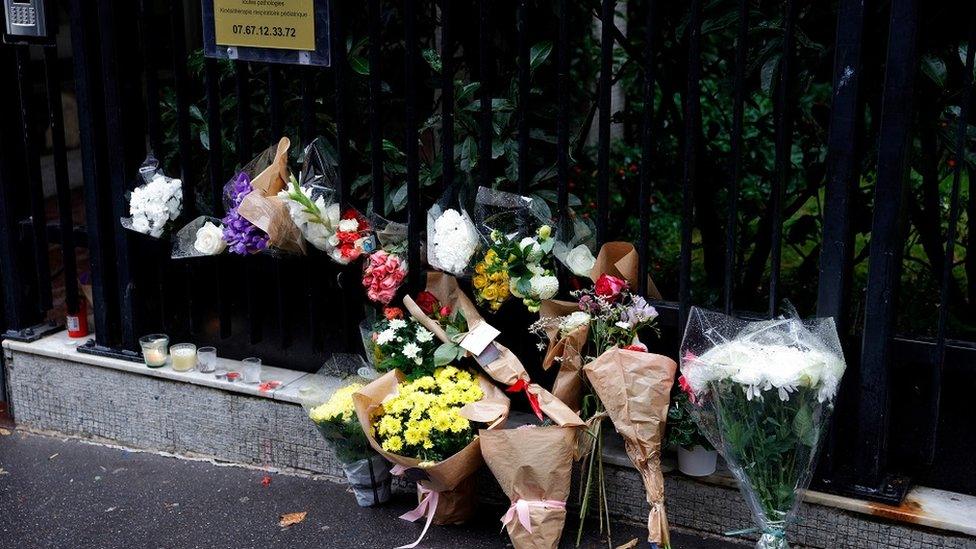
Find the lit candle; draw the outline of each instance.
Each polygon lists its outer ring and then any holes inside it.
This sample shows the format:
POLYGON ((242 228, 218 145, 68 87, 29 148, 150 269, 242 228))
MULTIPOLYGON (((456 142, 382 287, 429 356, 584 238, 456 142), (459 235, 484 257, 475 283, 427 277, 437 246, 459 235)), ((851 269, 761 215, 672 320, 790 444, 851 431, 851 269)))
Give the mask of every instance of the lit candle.
POLYGON ((193 370, 196 366, 197 360, 197 353, 196 346, 191 343, 183 343, 172 346, 170 350, 172 358, 172 370, 182 372, 193 370))
POLYGON ((151 334, 140 338, 140 343, 145 363, 148 367, 157 368, 165 365, 167 358, 167 349, 169 341, 168 337, 164 334, 151 334))

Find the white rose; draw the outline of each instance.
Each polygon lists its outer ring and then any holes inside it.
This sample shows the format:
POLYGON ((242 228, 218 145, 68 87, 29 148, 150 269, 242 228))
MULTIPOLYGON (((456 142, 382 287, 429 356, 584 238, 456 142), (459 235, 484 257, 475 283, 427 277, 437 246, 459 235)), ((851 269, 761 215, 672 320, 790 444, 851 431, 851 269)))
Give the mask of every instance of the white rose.
POLYGON ((526 260, 530 262, 537 262, 541 261, 543 255, 543 251, 537 239, 533 237, 525 237, 520 241, 519 246, 525 253, 526 260))
POLYGON ((338 231, 345 232, 354 232, 358 231, 359 223, 356 219, 344 219, 338 222, 338 231))
POLYGON ((559 286, 558 278, 550 275, 534 276, 530 281, 530 286, 535 297, 541 300, 552 298, 558 292, 559 286))
POLYGON ((566 256, 565 261, 566 265, 574 275, 582 277, 588 277, 595 263, 595 258, 589 248, 585 245, 581 244, 570 250, 566 256))
POLYGON ((200 253, 206 255, 217 255, 223 252, 226 247, 226 243, 223 238, 222 229, 213 223, 208 221, 196 231, 196 238, 193 245, 194 249, 200 253))

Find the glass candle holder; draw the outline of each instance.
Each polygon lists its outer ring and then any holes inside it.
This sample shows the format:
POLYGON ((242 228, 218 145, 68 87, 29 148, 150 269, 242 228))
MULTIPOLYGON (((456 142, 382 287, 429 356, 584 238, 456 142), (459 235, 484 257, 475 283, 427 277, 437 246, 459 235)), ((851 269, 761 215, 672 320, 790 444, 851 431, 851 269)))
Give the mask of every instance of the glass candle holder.
POLYGON ((189 343, 182 343, 171 346, 170 352, 172 359, 172 370, 180 372, 184 372, 192 370, 196 367, 197 361, 197 350, 195 344, 189 343))
POLYGON ((246 383, 253 384, 260 383, 260 378, 262 362, 260 358, 254 357, 249 357, 242 360, 242 369, 241 373, 242 381, 246 383))
POLYGON ((169 339, 167 335, 163 334, 150 334, 140 338, 139 341, 144 359, 146 365, 151 368, 159 368, 166 364, 168 351, 169 339))
POLYGON ((207 373, 211 373, 215 372, 216 368, 217 357, 216 348, 211 346, 202 347, 197 350, 197 367, 200 372, 207 373))

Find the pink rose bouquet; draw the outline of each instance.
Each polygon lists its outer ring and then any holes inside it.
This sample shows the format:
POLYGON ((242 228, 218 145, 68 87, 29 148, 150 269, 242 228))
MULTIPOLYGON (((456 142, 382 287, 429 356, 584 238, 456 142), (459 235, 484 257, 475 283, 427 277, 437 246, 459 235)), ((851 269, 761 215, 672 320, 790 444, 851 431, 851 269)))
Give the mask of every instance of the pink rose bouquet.
POLYGON ((379 250, 369 255, 364 267, 364 272, 362 281, 369 299, 385 305, 390 303, 407 275, 407 262, 398 255, 384 250, 379 250))

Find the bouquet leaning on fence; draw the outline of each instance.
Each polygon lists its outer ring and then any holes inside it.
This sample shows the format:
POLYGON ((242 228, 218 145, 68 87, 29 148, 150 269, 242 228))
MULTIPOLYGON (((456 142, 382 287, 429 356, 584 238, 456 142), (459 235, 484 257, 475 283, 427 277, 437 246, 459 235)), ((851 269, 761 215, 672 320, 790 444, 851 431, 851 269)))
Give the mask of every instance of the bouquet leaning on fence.
POLYGON ((178 218, 182 211, 183 196, 181 180, 168 177, 160 171, 158 160, 150 153, 145 160, 139 170, 143 184, 133 189, 129 195, 129 217, 120 220, 124 228, 159 239, 170 225, 178 218))
POLYGON ((487 379, 452 366, 437 369, 434 374, 408 381, 400 371, 389 372, 356 392, 353 397, 359 423, 371 446, 395 465, 393 473, 417 482, 419 503, 416 509, 400 517, 412 522, 425 517, 425 525, 417 541, 404 547, 416 547, 422 540, 431 524, 454 524, 466 521, 474 514, 475 506, 474 472, 483 464, 478 428, 493 429, 504 423, 509 411, 509 399, 487 379))
POLYGON ((795 313, 770 321, 746 322, 722 314, 692 308, 682 344, 682 374, 689 393, 689 406, 700 427, 727 461, 752 512, 760 536, 757 549, 787 549, 785 530, 797 511, 800 492, 808 486, 822 434, 826 429, 845 363, 833 319, 800 320, 795 313))
POLYGON ((553 395, 536 384, 529 388, 536 396, 542 411, 548 419, 543 425, 530 424, 510 429, 482 430, 480 434, 482 455, 511 504, 501 519, 516 549, 553 549, 558 548, 567 514, 566 502, 570 492, 572 464, 576 456, 577 438, 583 423, 579 416, 553 395))
POLYGON ((354 376, 342 380, 321 372, 312 376, 302 389, 302 405, 320 433, 333 448, 359 505, 365 507, 384 503, 389 500, 391 479, 389 462, 371 448, 356 416, 353 401, 353 394, 364 387, 365 381, 354 376))

